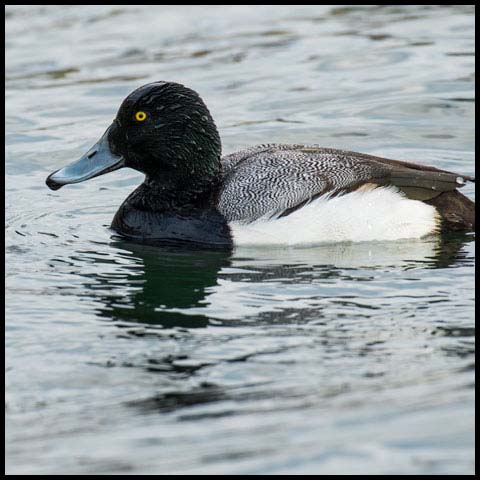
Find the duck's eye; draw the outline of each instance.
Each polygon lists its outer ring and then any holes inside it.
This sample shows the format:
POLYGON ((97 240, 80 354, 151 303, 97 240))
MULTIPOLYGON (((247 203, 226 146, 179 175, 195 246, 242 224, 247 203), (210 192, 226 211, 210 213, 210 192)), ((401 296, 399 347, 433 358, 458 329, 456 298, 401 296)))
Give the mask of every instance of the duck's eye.
POLYGON ((147 117, 147 114, 145 112, 141 111, 137 111, 135 114, 135 120, 139 121, 140 122, 144 121, 147 117))

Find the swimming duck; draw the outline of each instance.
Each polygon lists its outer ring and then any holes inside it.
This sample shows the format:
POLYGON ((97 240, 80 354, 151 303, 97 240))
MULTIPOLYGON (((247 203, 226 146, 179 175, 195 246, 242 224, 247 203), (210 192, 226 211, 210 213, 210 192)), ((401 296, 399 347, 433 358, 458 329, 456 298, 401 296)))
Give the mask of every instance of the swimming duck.
POLYGON ((226 247, 245 244, 310 244, 322 242, 388 240, 422 237, 442 231, 475 229, 474 203, 456 190, 475 178, 427 166, 347 151, 302 144, 267 144, 245 149, 222 157, 219 133, 207 107, 196 92, 178 83, 158 81, 138 88, 124 99, 113 122, 94 146, 76 162, 51 174, 45 182, 54 191, 65 185, 80 182, 125 167, 130 167, 145 174, 145 181, 121 204, 110 227, 125 238, 150 243, 184 243, 226 247))

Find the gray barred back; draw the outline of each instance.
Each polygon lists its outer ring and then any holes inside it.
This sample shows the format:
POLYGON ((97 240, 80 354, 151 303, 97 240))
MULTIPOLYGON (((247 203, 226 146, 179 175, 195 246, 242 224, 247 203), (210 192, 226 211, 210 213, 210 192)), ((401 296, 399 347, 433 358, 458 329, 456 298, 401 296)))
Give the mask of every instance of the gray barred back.
POLYGON ((264 216, 277 216, 322 194, 335 193, 354 188, 368 182, 384 183, 390 172, 391 168, 374 160, 376 157, 345 151, 320 147, 316 145, 302 145, 266 144, 243 150, 223 157, 222 164, 224 179, 218 202, 218 208, 228 221, 250 222, 264 216))

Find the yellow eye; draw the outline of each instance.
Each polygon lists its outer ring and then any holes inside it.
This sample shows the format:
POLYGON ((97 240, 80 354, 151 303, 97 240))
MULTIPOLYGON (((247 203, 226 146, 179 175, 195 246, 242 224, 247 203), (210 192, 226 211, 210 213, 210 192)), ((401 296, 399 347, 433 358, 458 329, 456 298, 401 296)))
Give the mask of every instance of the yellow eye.
POLYGON ((146 113, 142 111, 139 111, 135 113, 135 118, 136 120, 141 122, 145 120, 147 118, 147 114, 146 113))

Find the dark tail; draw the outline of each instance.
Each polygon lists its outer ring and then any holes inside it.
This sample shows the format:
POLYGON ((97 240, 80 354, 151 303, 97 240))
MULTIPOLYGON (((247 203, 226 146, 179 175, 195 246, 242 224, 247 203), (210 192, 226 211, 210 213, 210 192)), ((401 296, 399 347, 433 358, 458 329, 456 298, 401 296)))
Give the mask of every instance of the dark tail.
POLYGON ((424 202, 436 207, 442 219, 442 232, 465 231, 475 231, 475 203, 462 194, 457 190, 446 191, 433 198, 424 202))

